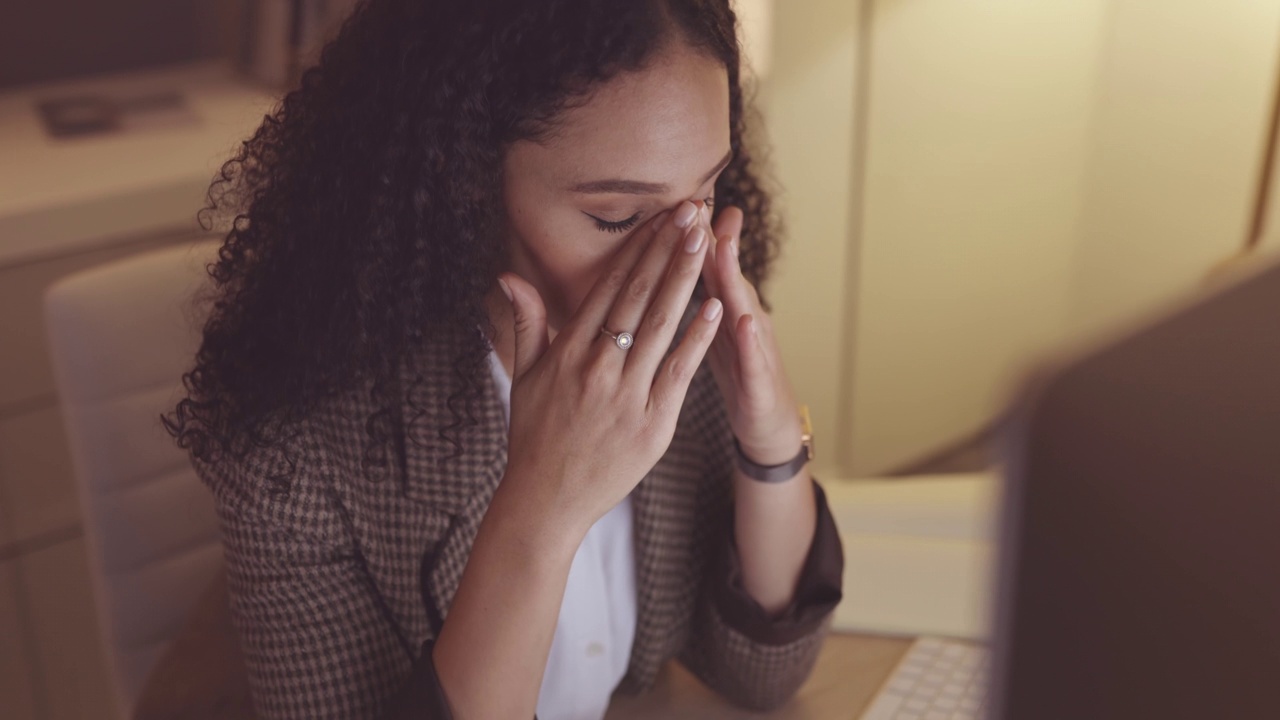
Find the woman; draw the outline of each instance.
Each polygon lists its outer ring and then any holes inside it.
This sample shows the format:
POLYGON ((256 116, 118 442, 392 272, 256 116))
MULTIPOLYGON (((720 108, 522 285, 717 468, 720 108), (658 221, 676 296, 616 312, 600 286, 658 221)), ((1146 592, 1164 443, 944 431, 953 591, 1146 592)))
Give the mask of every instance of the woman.
POLYGON ((825 500, 806 470, 807 446, 770 325, 753 286, 765 279, 777 242, 747 146, 734 15, 725 0, 568 0, 539 2, 368 0, 223 172, 212 206, 241 209, 212 270, 218 292, 184 399, 165 421, 217 498, 237 623, 259 714, 264 717, 600 718, 614 689, 637 693, 673 656, 734 703, 766 709, 790 698, 810 671, 839 593, 842 558, 825 500))

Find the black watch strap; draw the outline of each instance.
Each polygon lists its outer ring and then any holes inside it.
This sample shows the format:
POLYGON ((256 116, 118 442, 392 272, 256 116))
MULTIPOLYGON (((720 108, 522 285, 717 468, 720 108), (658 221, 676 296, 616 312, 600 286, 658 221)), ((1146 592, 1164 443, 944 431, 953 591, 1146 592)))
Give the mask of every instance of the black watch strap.
POLYGON ((735 436, 734 441, 738 468, 747 476, 757 481, 767 483, 780 483, 791 479, 798 473, 811 458, 811 447, 807 442, 802 444, 799 452, 792 460, 778 465, 768 466, 758 464, 747 458, 735 436))

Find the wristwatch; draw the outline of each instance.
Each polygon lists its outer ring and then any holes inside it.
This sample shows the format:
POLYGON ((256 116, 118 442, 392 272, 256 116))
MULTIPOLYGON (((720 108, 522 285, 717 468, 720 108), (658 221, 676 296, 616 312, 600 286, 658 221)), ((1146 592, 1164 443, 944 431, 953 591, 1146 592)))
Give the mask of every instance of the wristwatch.
POLYGON ((780 483, 793 478, 814 456, 814 451, 811 421, 807 405, 800 405, 799 410, 802 425, 801 446, 799 453, 790 461, 777 465, 767 466, 758 464, 746 457, 735 436, 734 440, 738 467, 747 476, 757 481, 767 483, 780 483))

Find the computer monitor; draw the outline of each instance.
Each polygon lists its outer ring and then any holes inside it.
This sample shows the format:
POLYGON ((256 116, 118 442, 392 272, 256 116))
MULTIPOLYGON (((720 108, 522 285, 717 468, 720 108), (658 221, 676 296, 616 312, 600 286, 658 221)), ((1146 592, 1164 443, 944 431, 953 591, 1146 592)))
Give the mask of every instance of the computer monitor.
POLYGON ((996 720, 1221 719, 1280 718, 1280 263, 1117 339, 1036 375, 1023 392, 1005 436, 1007 479, 1002 506, 988 718, 996 720))

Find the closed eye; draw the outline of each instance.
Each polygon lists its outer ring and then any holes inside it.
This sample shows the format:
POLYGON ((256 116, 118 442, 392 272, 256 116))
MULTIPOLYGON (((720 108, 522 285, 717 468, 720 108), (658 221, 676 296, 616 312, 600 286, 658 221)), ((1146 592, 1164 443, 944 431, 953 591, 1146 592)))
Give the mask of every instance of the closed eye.
POLYGON ((608 221, 589 214, 590 213, 584 213, 594 221, 599 229, 606 232, 617 233, 624 232, 634 227, 640 218, 641 214, 637 213, 628 218, 621 221, 608 221))

